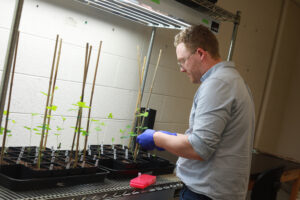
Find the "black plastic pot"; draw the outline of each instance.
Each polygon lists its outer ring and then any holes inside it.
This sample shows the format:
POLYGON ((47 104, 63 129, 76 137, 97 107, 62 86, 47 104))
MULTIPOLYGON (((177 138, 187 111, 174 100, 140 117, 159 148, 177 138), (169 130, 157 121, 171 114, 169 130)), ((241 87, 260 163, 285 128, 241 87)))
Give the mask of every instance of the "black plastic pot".
POLYGON ((37 168, 36 164, 32 164, 26 167, 23 164, 22 171, 20 178, 30 178, 28 179, 37 178, 42 178, 51 177, 52 175, 52 174, 48 167, 50 163, 41 163, 40 165, 40 169, 37 168))

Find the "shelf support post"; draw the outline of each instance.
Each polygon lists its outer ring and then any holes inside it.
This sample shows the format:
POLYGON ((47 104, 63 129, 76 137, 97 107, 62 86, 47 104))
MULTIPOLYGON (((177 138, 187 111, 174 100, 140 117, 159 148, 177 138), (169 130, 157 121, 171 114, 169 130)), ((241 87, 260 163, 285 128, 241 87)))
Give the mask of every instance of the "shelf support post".
POLYGON ((237 10, 236 19, 234 23, 233 31, 231 41, 229 50, 228 54, 227 61, 231 61, 232 59, 233 54, 234 50, 235 43, 237 34, 238 28, 240 21, 240 13, 242 12, 238 11, 237 10))

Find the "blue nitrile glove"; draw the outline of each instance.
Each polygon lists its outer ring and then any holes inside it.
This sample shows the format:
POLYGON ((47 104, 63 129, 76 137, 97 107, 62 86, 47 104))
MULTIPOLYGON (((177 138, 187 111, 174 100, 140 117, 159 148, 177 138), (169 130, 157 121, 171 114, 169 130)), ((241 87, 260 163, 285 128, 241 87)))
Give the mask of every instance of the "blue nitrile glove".
POLYGON ((177 136, 177 133, 173 133, 166 131, 160 130, 157 132, 161 132, 166 134, 171 135, 177 136))
POLYGON ((137 135, 137 140, 136 140, 141 146, 143 148, 147 150, 152 150, 156 147, 154 142, 153 135, 156 131, 151 129, 148 129, 143 132, 143 133, 138 136, 137 135))
MULTIPOLYGON (((166 134, 171 135, 177 136, 177 133, 173 133, 166 131, 159 130, 158 132, 161 132, 166 134)), ((156 150, 163 151, 166 149, 160 147, 155 147, 158 149, 156 150)))

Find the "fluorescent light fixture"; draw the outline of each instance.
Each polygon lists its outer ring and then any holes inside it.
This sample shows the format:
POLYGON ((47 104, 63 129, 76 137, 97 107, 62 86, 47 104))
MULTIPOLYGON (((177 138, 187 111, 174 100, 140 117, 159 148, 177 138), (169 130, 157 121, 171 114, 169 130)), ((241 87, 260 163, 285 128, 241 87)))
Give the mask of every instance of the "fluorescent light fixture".
POLYGON ((148 7, 143 4, 136 3, 136 1, 124 0, 75 0, 82 3, 96 8, 110 13, 130 20, 147 26, 154 27, 162 28, 179 29, 183 29, 191 25, 185 22, 167 14, 162 13, 154 10, 148 7))

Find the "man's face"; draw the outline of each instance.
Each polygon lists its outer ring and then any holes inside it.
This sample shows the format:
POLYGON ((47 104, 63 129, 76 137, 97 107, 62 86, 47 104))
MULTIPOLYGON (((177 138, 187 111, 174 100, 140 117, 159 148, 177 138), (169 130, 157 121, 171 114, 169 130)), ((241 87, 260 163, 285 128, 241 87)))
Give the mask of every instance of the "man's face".
POLYGON ((180 71, 182 72, 186 72, 187 76, 188 76, 192 83, 200 83, 200 79, 202 75, 201 72, 201 61, 198 54, 197 55, 197 51, 191 52, 186 47, 184 43, 180 43, 176 48, 176 52, 178 63, 180 67, 180 71))

